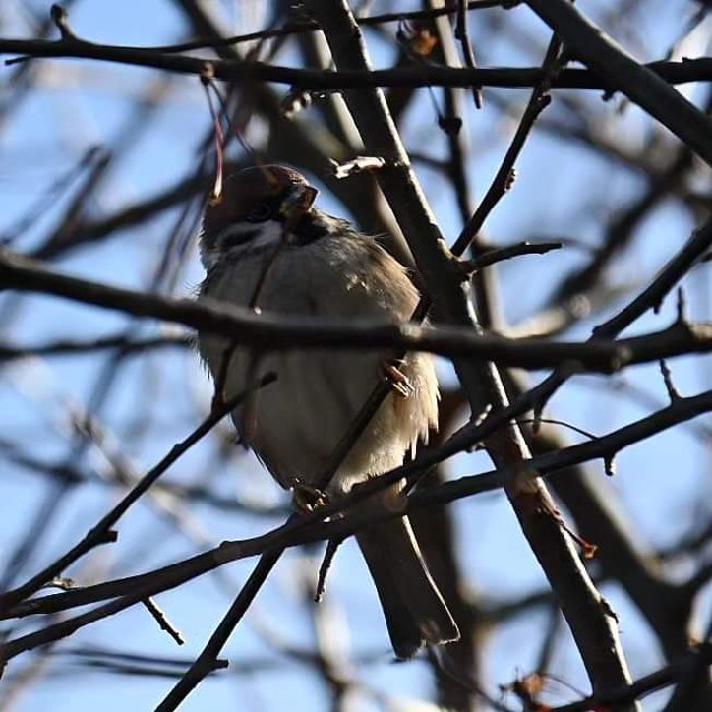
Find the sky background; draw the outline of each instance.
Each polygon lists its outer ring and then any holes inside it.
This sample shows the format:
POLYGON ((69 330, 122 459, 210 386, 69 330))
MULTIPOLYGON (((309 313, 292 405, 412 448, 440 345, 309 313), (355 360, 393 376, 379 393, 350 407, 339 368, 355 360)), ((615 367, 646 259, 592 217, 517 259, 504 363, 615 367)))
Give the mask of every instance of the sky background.
MULTIPOLYGON (((118 154, 86 214, 99 217, 173 184, 199 163, 210 119, 198 79, 92 62, 41 61, 33 69, 34 90, 9 109, 5 103, 12 89, 0 80, 0 235, 10 234, 29 210, 41 215, 11 246, 28 252, 41 243, 63 215, 73 193, 48 198, 47 189, 96 145, 118 154), (135 102, 150 95, 153 103, 138 120, 135 102), (146 124, 127 147, 122 142, 138 121, 146 124)), ((488 238, 500 245, 527 239, 575 238, 580 244, 546 256, 524 258, 499 267, 504 316, 513 327, 537 313, 565 272, 587 260, 586 248, 601 239, 601 222, 642 189, 642 178, 578 146, 566 146, 543 131, 535 131, 519 161, 517 183, 487 223, 488 238)), ((152 709, 174 682, 160 676, 119 676, 81 666, 70 651, 89 648, 191 660, 196 656, 255 563, 247 559, 158 596, 158 602, 188 641, 179 649, 138 606, 83 630, 55 647, 34 683, 0 700, 0 708, 23 711, 152 709)), ((251 455, 236 447, 227 467, 219 463, 216 438, 191 450, 165 477, 179 484, 202 480, 207 470, 214 492, 278 512, 259 515, 173 501, 167 516, 157 500, 144 500, 121 519, 119 541, 86 557, 69 573, 84 583, 145 570, 189 556, 221 541, 258 535, 281 523, 287 499, 251 455)), ((203 683, 181 709, 327 710, 330 702, 313 670, 283 650, 310 650, 314 641, 313 621, 304 613, 309 582, 319 564, 321 548, 288 551, 223 653, 231 667, 203 683)), ((124 362, 97 416, 106 429, 108 447, 120 450, 141 474, 198 424, 209 408, 211 385, 192 351, 166 349, 124 362)), ((642 545, 656 550, 673 544, 711 509, 710 446, 693 426, 684 425, 623 452, 617 459, 618 476, 608 482, 642 545)), ((375 592, 353 542, 348 541, 334 564, 323 609, 344 656, 364 663, 348 663, 364 686, 353 693, 353 710, 381 709, 384 698, 396 709, 416 709, 407 699, 433 699, 433 682, 425 661, 393 665, 375 592)), ((89 474, 89 482, 64 491, 50 479, 4 459, 0 479, 0 573, 8 564, 29 523, 51 509, 51 520, 19 575, 19 581, 64 552, 122 495, 119 488, 100 484, 108 479, 106 456, 90 445, 73 464, 89 474)), ((23 445, 44 462, 67 458, 73 439, 70 414, 84 412, 107 360, 107 355, 15 361, 0 368, 0 442, 23 445)), ((452 504, 458 552, 466 582, 486 601, 515 600, 546 585, 503 494, 493 493, 452 504)), ((600 435, 650 413, 650 406, 622 396, 612 383, 639 389, 664 406, 667 396, 655 363, 609 379, 593 376, 577 377, 550 402, 547 414, 600 435)), ((57 268, 98 281, 144 290, 179 216, 173 209, 145 225, 54 261, 57 268)), ((186 22, 171 2, 78 0, 70 10, 74 31, 92 41, 131 45, 155 45, 185 40, 186 22)), ((116 333, 130 323, 124 316, 51 298, 0 294, 2 339, 22 344, 116 333)), ((676 204, 663 202, 638 229, 632 246, 619 257, 610 283, 623 293, 644 285, 689 236, 693 219, 676 204)), ((541 607, 502 626, 486 645, 486 679, 491 693, 532 668, 550 612, 541 607)), ((659 59, 676 38, 693 2, 655 2, 620 21, 620 39, 641 60, 659 59), (644 37, 644 47, 626 43, 644 37)), ((481 195, 498 166, 514 126, 490 100, 482 112, 468 111, 467 127, 473 150, 467 167, 477 195, 481 195)), ((643 675, 664 663, 654 637, 618 587, 602 586, 621 621, 621 635, 633 676, 643 675)), ((539 60, 526 43, 483 36, 486 21, 473 13, 471 27, 481 65, 529 66, 539 60)), ((445 137, 434 131, 430 95, 422 89, 404 123, 406 146, 436 158, 445 154, 445 137)), ((610 130, 635 148, 648 127, 640 112, 615 98, 605 105, 596 92, 570 92, 611 118, 610 130)), ((461 229, 457 210, 439 175, 421 164, 415 167, 445 235, 452 241, 461 229)), ((4 0, 0 5, 0 35, 31 37, 50 3, 4 0)), ((247 32, 265 25, 259 2, 205 3, 224 19, 226 32, 247 32)), ((710 358, 676 359, 671 365, 679 391, 686 396, 711 387, 710 358)), ((710 319, 709 266, 701 265, 685 279, 688 313, 696 319, 710 319)), ((566 634, 554 653, 556 675, 578 690, 588 690, 585 673, 566 634)), ((167 294, 189 296, 204 275, 194 248, 167 294)), ((534 42, 548 35, 526 7, 510 10, 505 18, 534 42)), ((450 477, 490 469, 483 453, 457 455, 446 464, 450 477)), ((675 319, 675 299, 667 299, 659 314, 647 313, 629 333, 659 329, 675 319)), ((389 67, 394 58, 391 48, 376 33, 366 33, 377 66, 389 67)), ((577 2, 581 10, 599 19, 617 2, 577 2)), ((318 204, 335 215, 347 213, 325 190, 318 204)), ((584 339, 595 322, 585 319, 565 335, 584 339)), ((700 598, 700 622, 707 621, 711 611, 709 591, 700 598)), ((10 665, 10 674, 20 674, 34 663, 31 655, 10 665)), ((507 101, 523 106, 528 92, 500 91, 507 101)), ((687 51, 691 57, 708 50, 703 32, 687 51)), ((562 704, 572 693, 552 682, 552 700, 562 704)), ((145 321, 135 334, 160 334, 166 327, 145 321)), ((276 58, 279 65, 298 61, 288 46, 276 58)), ((442 383, 452 383, 451 367, 441 362, 442 383)), ((595 319, 600 322, 624 303, 619 299, 595 319)), ((588 471, 604 479, 603 463, 593 462, 588 471)), ((684 560, 672 571, 681 577, 691 573, 684 560)), ((252 126, 247 138, 258 145, 260 126, 252 126)), ((651 697, 649 710, 657 709, 665 694, 651 697)), ((22 622, 13 634, 29 631, 32 623, 22 622)), ((687 88, 690 97, 699 101, 699 90, 687 88)), ((308 110, 296 120, 310 122, 308 110)), ((566 433, 572 443, 583 437, 566 433)), ((374 2, 374 14, 386 5, 374 2)))

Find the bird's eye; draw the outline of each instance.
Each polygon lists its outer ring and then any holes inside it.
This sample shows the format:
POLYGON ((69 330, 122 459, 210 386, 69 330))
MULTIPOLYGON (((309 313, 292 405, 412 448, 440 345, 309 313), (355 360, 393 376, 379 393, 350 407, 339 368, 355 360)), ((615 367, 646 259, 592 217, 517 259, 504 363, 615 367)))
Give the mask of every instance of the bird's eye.
POLYGON ((261 203, 252 208, 248 214, 246 219, 250 222, 256 223, 257 222, 265 222, 271 215, 271 209, 269 205, 265 203, 261 203))

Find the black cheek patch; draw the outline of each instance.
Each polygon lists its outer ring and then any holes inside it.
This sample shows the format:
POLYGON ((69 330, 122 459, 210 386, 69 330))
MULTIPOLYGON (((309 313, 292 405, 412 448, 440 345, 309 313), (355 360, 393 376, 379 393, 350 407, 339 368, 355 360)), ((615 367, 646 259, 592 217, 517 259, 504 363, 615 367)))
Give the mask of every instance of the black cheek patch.
POLYGON ((219 247, 221 249, 225 249, 246 244, 257 238, 259 234, 259 230, 255 229, 250 231, 228 235, 221 239, 219 247))
POLYGON ((307 213, 302 218, 292 229, 292 233, 295 238, 295 243, 299 245, 307 245, 317 240, 327 236, 329 232, 328 226, 319 218, 307 213))

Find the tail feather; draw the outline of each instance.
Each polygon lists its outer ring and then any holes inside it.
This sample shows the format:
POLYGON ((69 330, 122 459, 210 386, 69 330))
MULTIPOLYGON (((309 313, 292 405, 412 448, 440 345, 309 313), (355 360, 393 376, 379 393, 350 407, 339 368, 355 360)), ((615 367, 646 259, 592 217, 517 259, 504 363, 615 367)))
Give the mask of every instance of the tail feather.
POLYGON ((375 583, 384 612, 390 639, 397 658, 406 659, 412 657, 424 644, 437 645, 457 640, 460 634, 441 595, 426 566, 407 516, 373 525, 357 534, 357 540, 375 583))

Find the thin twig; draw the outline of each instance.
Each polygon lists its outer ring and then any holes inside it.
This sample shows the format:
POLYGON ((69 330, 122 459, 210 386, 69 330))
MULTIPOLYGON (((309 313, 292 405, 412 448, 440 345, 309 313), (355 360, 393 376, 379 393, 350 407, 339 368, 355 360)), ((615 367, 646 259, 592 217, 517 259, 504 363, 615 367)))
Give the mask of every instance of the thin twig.
POLYGON ((179 630, 172 625, 164 613, 152 598, 149 597, 143 600, 143 604, 162 630, 168 633, 178 645, 183 645, 185 641, 179 630))
MULTIPOLYGON (((462 48, 463 58, 466 66, 471 69, 476 69, 477 65, 471 43, 467 22, 467 4, 466 0, 458 0, 458 6, 455 30, 455 37, 460 40, 462 48)), ((483 105, 483 99, 482 88, 473 84, 472 90, 474 102, 477 109, 482 109, 483 105)))
POLYGON ((563 66, 560 60, 561 44, 555 35, 551 40, 542 67, 542 76, 540 82, 535 86, 515 133, 494 179, 487 192, 470 219, 464 227, 453 246, 452 250, 456 254, 461 254, 478 234, 490 213, 509 189, 514 179, 514 165, 538 117, 550 102, 549 91, 553 82, 563 66))
MULTIPOLYGON (((200 40, 169 45, 165 45, 145 48, 147 50, 159 52, 181 52, 207 48, 215 48, 229 46, 250 41, 286 36, 297 33, 313 31, 318 29, 318 25, 312 21, 286 23, 281 27, 256 31, 208 41, 200 40)), ((439 9, 388 13, 357 18, 357 22, 363 26, 376 26, 382 24, 433 19, 440 16, 452 14, 459 11, 459 1, 457 6, 452 2, 439 9)), ((470 0, 465 3, 467 10, 475 10, 488 9, 505 6, 511 7, 518 3, 511 0, 470 0)))
POLYGON ((166 348, 185 348, 192 345, 190 337, 181 334, 156 336, 141 338, 128 338, 124 332, 118 334, 82 340, 76 339, 59 339, 39 344, 22 345, 12 344, 0 344, 0 362, 39 356, 45 357, 52 356, 64 356, 68 355, 79 356, 96 351, 101 351, 109 349, 119 349, 125 354, 137 355, 157 349, 166 348))

